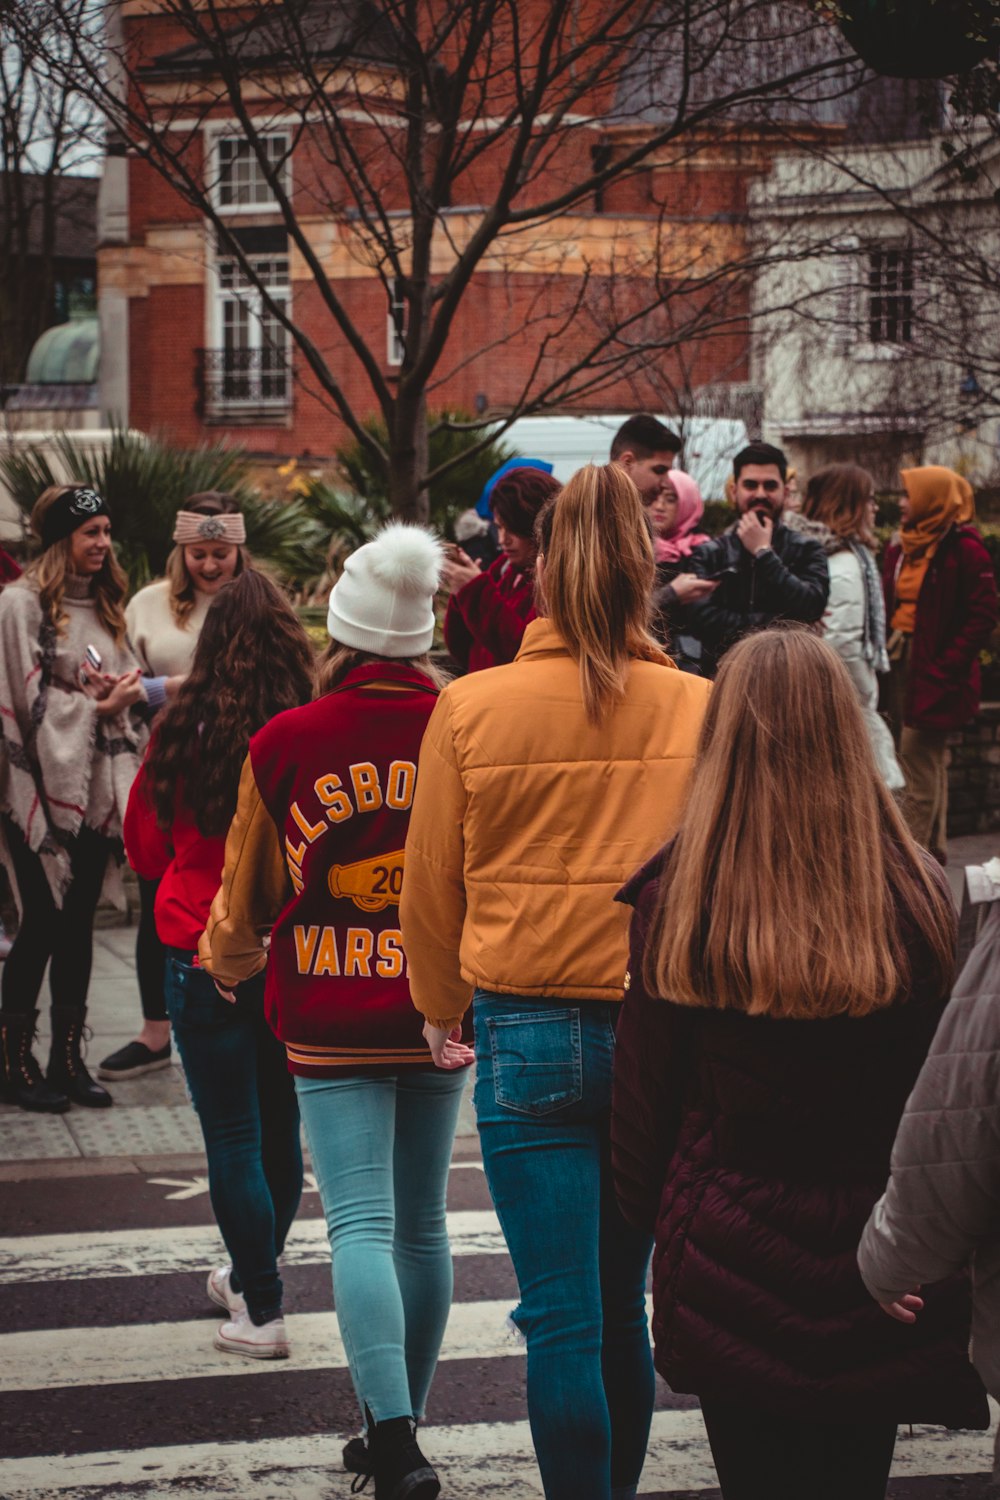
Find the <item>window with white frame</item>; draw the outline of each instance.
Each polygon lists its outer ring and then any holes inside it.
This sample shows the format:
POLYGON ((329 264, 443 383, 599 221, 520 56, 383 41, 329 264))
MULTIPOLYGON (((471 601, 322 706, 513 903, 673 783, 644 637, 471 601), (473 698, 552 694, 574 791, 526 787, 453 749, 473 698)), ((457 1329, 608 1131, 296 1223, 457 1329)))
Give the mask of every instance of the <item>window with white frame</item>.
POLYGON ((391 366, 402 366, 405 353, 404 339, 406 306, 402 291, 402 284, 399 278, 390 278, 387 284, 388 296, 387 335, 387 363, 391 366))
POLYGON ((914 265, 913 250, 904 247, 871 249, 868 258, 868 335, 871 343, 896 345, 912 342, 914 314, 914 265))
POLYGON ((291 398, 291 386, 288 333, 278 315, 266 304, 263 290, 277 307, 287 311, 290 292, 288 255, 272 255, 248 260, 254 276, 250 277, 236 259, 221 259, 217 265, 217 319, 219 338, 216 402, 226 405, 287 406, 291 398))
MULTIPOLYGON (((275 196, 260 159, 256 145, 243 136, 221 134, 215 138, 216 164, 216 199, 219 207, 224 209, 272 207, 275 203, 275 196)), ((289 138, 285 131, 258 135, 257 140, 270 167, 287 187, 289 138)))

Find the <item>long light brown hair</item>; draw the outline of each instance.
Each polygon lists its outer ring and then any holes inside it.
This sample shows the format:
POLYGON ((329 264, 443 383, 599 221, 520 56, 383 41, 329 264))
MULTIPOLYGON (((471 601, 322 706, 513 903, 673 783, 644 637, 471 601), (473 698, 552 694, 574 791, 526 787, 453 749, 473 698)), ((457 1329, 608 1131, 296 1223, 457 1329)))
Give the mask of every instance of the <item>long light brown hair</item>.
POLYGON ((877 771, 852 682, 835 652, 809 631, 769 630, 746 638, 726 654, 709 702, 685 815, 664 869, 645 962, 649 991, 686 1005, 807 1019, 868 1014, 905 992, 912 976, 899 913, 920 933, 929 955, 929 975, 944 994, 951 984, 956 927, 949 897, 930 872, 877 771))
MULTIPOLYGON (((185 563, 183 546, 175 545, 166 559, 165 575, 169 583, 169 606, 177 623, 182 629, 194 606, 196 589, 185 563)), ((182 502, 180 509, 207 516, 238 513, 241 507, 232 496, 223 492, 209 491, 191 495, 182 502)), ((234 578, 253 567, 252 559, 245 545, 239 545, 234 578)))
POLYGON ((875 538, 869 525, 867 508, 874 494, 874 480, 870 472, 858 465, 842 463, 828 465, 811 476, 807 484, 802 505, 803 515, 827 526, 833 535, 839 538, 856 538, 869 547, 875 547, 875 538))
POLYGON ((652 541, 637 488, 622 467, 610 463, 605 466, 589 465, 578 471, 540 513, 536 535, 543 562, 543 606, 578 665, 584 706, 588 719, 599 724, 624 694, 632 661, 637 658, 672 665, 650 633, 651 599, 656 570, 652 541))
MULTIPOLYGON (((70 534, 51 544, 25 570, 27 576, 38 587, 41 610, 59 635, 64 633, 68 618, 63 608, 66 575, 71 571, 72 540, 70 534)), ((111 547, 99 572, 93 576, 91 591, 95 609, 101 621, 118 644, 125 640, 126 628, 123 603, 127 588, 127 578, 111 547)), ((80 487, 83 481, 75 481, 69 484, 50 486, 40 495, 31 512, 30 525, 41 540, 45 516, 57 500, 68 491, 80 487)))
POLYGON ((353 648, 332 639, 319 661, 317 671, 317 696, 322 696, 336 689, 351 671, 362 665, 384 662, 408 667, 426 677, 432 685, 440 691, 450 680, 447 674, 437 667, 428 654, 412 658, 388 658, 353 648))

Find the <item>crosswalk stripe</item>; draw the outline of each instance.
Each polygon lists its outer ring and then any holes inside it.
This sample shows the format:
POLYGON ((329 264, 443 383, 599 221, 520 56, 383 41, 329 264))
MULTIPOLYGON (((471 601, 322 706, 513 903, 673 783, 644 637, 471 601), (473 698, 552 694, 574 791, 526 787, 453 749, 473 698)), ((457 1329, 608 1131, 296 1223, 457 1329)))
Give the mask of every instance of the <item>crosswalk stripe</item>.
MULTIPOLYGON (((153 1230, 139 1229, 0 1238, 0 1285, 47 1281, 67 1281, 116 1276, 145 1276, 207 1269, 227 1258, 216 1226, 208 1225, 153 1230)), ((454 1255, 506 1254, 506 1248, 495 1212, 470 1210, 448 1213, 452 1250, 454 1255)), ((327 1263, 330 1255, 325 1220, 316 1218, 296 1220, 283 1256, 285 1266, 327 1263)))
MULTIPOLYGON (((57 1329, 0 1335, 0 1394, 84 1384, 88 1386, 323 1369, 345 1368, 347 1362, 335 1312, 288 1314, 286 1325, 293 1355, 289 1360, 251 1360, 214 1349, 211 1338, 225 1314, 194 1320, 110 1327, 57 1329)), ((445 1360, 492 1358, 524 1354, 524 1346, 505 1326, 512 1302, 508 1300, 461 1302, 452 1305, 441 1356, 445 1360)))
MULTIPOLYGON (((4 1500, 61 1500, 113 1486, 116 1500, 171 1500, 194 1484, 201 1496, 270 1500, 329 1500, 340 1465, 341 1438, 319 1435, 236 1443, 223 1442, 61 1456, 55 1473, 40 1486, 38 1459, 22 1459, 0 1463, 0 1483, 4 1500)), ((439 1470, 448 1500, 494 1500, 501 1483, 505 1500, 537 1500, 542 1490, 526 1421, 426 1428, 421 1433, 421 1446, 439 1470)), ((639 1494, 695 1493, 717 1488, 717 1479, 699 1411, 656 1412, 639 1494)), ((892 1476, 980 1474, 990 1469, 992 1444, 989 1435, 952 1433, 935 1428, 916 1428, 912 1438, 901 1428, 892 1476)))

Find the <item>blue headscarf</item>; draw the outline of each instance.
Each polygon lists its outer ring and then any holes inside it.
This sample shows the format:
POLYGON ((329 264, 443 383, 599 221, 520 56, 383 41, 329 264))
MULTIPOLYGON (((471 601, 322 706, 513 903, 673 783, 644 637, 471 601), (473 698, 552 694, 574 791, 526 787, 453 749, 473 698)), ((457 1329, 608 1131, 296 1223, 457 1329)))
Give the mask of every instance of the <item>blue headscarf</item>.
POLYGON ((483 488, 475 508, 478 514, 489 521, 492 515, 491 495, 494 487, 499 480, 510 471, 520 468, 536 469, 551 474, 554 466, 551 462, 533 458, 516 457, 507 461, 496 470, 487 481, 483 488))

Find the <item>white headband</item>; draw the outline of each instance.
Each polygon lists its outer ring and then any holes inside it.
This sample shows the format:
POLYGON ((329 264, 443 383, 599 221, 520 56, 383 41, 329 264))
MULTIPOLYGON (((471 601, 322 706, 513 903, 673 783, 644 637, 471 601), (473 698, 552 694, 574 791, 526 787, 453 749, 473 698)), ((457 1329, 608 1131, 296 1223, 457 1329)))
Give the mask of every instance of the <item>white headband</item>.
POLYGON ((219 541, 232 545, 243 545, 247 539, 243 515, 238 512, 215 515, 207 515, 181 510, 176 516, 173 540, 175 544, 184 545, 219 541))

